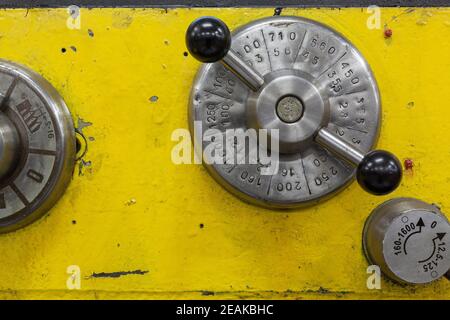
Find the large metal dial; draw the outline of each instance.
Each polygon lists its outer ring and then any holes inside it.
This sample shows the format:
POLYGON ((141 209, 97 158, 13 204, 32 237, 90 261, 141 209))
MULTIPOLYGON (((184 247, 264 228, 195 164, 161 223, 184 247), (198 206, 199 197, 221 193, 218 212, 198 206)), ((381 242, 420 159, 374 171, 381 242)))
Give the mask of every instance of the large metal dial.
POLYGON ((369 263, 378 265, 386 276, 395 281, 408 284, 422 284, 431 282, 440 278, 450 271, 450 249, 448 237, 450 236, 450 224, 444 215, 437 206, 428 204, 420 200, 411 198, 396 198, 383 203, 374 210, 366 221, 363 237, 363 246, 369 263))
MULTIPOLYGON (((209 63, 202 66, 196 77, 191 94, 189 112, 192 131, 198 145, 202 145, 204 151, 213 142, 204 135, 208 129, 217 129, 224 133, 230 129, 278 129, 279 136, 271 139, 278 139, 279 151, 279 170, 271 175, 261 175, 261 163, 211 163, 207 165, 209 172, 228 190, 253 203, 271 207, 290 207, 319 201, 339 191, 355 177, 355 169, 376 143, 380 125, 380 99, 377 85, 369 66, 356 48, 347 40, 335 31, 317 22, 302 18, 277 16, 254 21, 234 31, 229 52, 226 41, 218 42, 228 30, 212 18, 204 18, 193 23, 187 33, 187 41, 190 52, 201 61, 210 62, 222 59, 221 63, 209 63), (218 26, 212 31, 215 22, 218 26)), ((400 165, 395 158, 387 160, 395 175, 394 187, 372 192, 382 194, 391 191, 398 185, 401 175, 400 165)), ((250 148, 256 144, 249 143, 245 156, 255 151, 250 148)), ((361 182, 365 178, 361 169, 361 182)))
POLYGON ((71 178, 75 160, 75 135, 71 116, 64 102, 55 89, 43 78, 38 74, 22 66, 0 59, 0 215, 0 233, 14 230, 34 221, 50 209, 63 193, 71 178))

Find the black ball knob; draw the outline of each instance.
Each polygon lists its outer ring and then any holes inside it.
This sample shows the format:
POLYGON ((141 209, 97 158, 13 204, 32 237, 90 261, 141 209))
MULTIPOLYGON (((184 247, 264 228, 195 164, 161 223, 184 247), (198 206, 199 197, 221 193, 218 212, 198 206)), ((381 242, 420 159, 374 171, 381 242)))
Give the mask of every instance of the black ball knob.
POLYGON ((374 150, 365 155, 363 159, 357 167, 357 180, 361 187, 368 192, 377 195, 385 195, 395 190, 399 186, 402 176, 402 168, 399 160, 394 155, 389 152, 381 150, 374 150))
POLYGON ((207 63, 215 62, 221 60, 226 55, 230 48, 231 42, 231 37, 229 29, 224 22, 214 17, 202 17, 192 22, 188 28, 186 34, 186 44, 189 51, 193 57, 202 62, 207 63))

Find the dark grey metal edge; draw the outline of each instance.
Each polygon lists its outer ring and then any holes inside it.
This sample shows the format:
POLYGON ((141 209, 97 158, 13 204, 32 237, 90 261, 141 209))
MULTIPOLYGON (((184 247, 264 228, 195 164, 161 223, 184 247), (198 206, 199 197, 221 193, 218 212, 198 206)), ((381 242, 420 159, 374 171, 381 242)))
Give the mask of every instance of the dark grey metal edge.
POLYGON ((86 7, 91 8, 100 7, 128 7, 143 8, 147 7, 158 8, 168 8, 185 7, 189 8, 198 7, 284 7, 297 7, 301 8, 314 7, 342 8, 343 7, 367 7, 371 5, 376 5, 382 7, 446 7, 450 6, 450 0, 349 0, 247 0, 145 0, 31 0, 27 1, 11 0, 0 0, 0 8, 48 8, 67 7, 71 5, 76 5, 80 7, 86 7))

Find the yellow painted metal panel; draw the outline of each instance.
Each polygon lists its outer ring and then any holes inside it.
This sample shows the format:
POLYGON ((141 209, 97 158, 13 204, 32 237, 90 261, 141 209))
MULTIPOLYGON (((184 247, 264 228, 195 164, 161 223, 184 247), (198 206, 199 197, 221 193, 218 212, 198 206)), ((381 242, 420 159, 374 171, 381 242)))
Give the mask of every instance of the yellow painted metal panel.
POLYGON ((202 15, 216 15, 234 28, 251 20, 273 14, 273 9, 82 9, 80 30, 66 27, 67 9, 0 10, 0 56, 23 64, 37 70, 56 87, 67 103, 77 123, 80 118, 92 125, 82 128, 88 142, 88 150, 76 170, 67 192, 49 215, 30 226, 17 232, 0 236, 0 298, 443 298, 450 299, 450 282, 445 279, 426 286, 402 287, 383 280, 381 290, 367 290, 366 262, 361 249, 361 233, 365 219, 375 206, 392 196, 411 196, 439 204, 444 212, 450 213, 449 184, 450 92, 448 85, 450 60, 450 8, 420 9, 394 8, 381 10, 381 20, 394 31, 391 39, 384 39, 383 30, 369 30, 366 25, 368 15, 365 9, 285 9, 282 14, 307 17, 320 21, 338 30, 358 47, 371 65, 380 87, 383 106, 383 122, 378 147, 391 150, 402 159, 411 158, 416 166, 406 173, 402 185, 393 195, 377 198, 362 192, 355 183, 325 203, 304 209, 285 211, 267 210, 244 203, 223 190, 200 165, 174 165, 171 161, 171 132, 177 128, 187 128, 187 106, 190 87, 199 63, 185 54, 184 33, 191 20, 202 15), (69 265, 79 265, 82 276, 80 290, 67 290, 67 269, 69 265), (122 275, 116 272, 139 270, 141 274, 122 275), (112 274, 108 277, 91 277, 102 272, 112 274))

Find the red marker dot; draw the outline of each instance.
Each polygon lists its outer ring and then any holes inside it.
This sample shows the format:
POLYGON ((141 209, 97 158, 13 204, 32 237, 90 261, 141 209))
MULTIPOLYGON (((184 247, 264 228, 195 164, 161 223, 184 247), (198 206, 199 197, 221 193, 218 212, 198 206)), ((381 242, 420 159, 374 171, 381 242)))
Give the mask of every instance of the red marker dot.
POLYGON ((404 162, 404 166, 406 170, 408 170, 412 169, 414 165, 413 160, 409 159, 405 159, 404 162))
POLYGON ((393 33, 392 29, 388 29, 390 28, 384 30, 384 37, 387 38, 391 38, 393 33))

